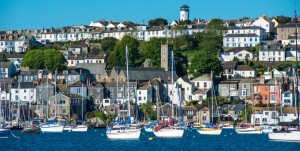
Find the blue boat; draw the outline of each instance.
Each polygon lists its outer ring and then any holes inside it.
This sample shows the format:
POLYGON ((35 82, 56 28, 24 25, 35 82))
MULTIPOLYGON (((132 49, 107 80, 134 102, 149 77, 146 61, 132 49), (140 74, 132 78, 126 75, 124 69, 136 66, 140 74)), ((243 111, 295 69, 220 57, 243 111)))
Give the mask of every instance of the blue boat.
POLYGON ((0 128, 0 138, 8 138, 10 133, 9 129, 4 129, 0 128))

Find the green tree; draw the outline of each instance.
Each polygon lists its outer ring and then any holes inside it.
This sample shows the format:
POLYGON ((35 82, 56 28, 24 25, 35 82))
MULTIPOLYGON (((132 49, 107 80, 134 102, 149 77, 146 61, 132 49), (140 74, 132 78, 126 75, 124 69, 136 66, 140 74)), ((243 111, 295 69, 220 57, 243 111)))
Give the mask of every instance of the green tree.
POLYGON ((117 63, 116 57, 116 53, 114 52, 109 52, 107 55, 107 64, 109 69, 113 69, 114 66, 118 66, 117 63))
POLYGON ((155 18, 157 19, 152 19, 148 21, 148 25, 151 26, 163 26, 168 24, 167 20, 163 18, 155 18))
POLYGON ((121 66, 125 66, 126 64, 126 46, 127 46, 129 54, 129 63, 131 66, 135 66, 135 62, 139 57, 139 52, 138 50, 139 46, 139 42, 134 38, 127 35, 123 37, 121 41, 118 41, 114 49, 114 52, 116 56, 117 64, 121 66))
POLYGON ((207 30, 218 31, 219 34, 222 34, 226 32, 227 28, 222 19, 214 18, 216 19, 213 19, 208 23, 206 28, 207 30))
POLYGON ((279 16, 276 17, 276 18, 279 24, 282 25, 287 23, 291 21, 291 17, 279 16))
POLYGON ((65 69, 66 67, 66 61, 62 53, 59 51, 51 49, 46 49, 48 50, 33 50, 27 51, 25 55, 24 54, 24 59, 22 60, 21 65, 23 67, 28 67, 32 69, 47 69, 51 71, 55 71, 56 69, 59 71, 61 71, 65 69))
POLYGON ((146 117, 150 117, 150 116, 154 111, 155 113, 153 106, 152 107, 152 102, 148 100, 147 102, 140 105, 140 110, 143 112, 144 116, 144 122, 146 119, 146 117))
POLYGON ((161 38, 151 38, 150 40, 141 44, 141 53, 144 59, 147 59, 148 57, 151 66, 154 67, 160 67, 161 59, 161 44, 164 43, 165 43, 165 39, 161 38))
POLYGON ((0 55, 0 60, 3 62, 9 62, 9 61, 6 56, 5 53, 1 52, 0 55))
POLYGON ((103 38, 100 43, 101 45, 101 50, 105 51, 109 51, 109 52, 114 50, 114 48, 117 42, 117 39, 113 37, 105 37, 107 38, 103 38))
POLYGON ((107 121, 107 118, 104 112, 102 111, 98 112, 95 112, 95 116, 99 118, 101 120, 105 122, 107 121))
POLYGON ((186 75, 187 74, 188 62, 188 58, 187 56, 182 54, 182 53, 177 52, 177 53, 174 54, 174 59, 176 72, 179 77, 182 77, 186 75))
POLYGON ((214 73, 214 74, 218 74, 222 72, 223 69, 222 68, 221 63, 216 56, 210 53, 202 51, 198 52, 200 53, 196 53, 196 54, 192 60, 190 65, 189 68, 190 73, 194 74, 192 75, 196 77, 197 77, 207 73, 209 74, 212 70, 214 73))
POLYGON ((198 49, 201 51, 209 52, 214 54, 217 55, 219 51, 222 47, 223 43, 222 37, 223 38, 222 34, 220 34, 216 31, 210 30, 209 31, 205 31, 200 33, 196 33, 195 36, 195 37, 199 43, 198 49))

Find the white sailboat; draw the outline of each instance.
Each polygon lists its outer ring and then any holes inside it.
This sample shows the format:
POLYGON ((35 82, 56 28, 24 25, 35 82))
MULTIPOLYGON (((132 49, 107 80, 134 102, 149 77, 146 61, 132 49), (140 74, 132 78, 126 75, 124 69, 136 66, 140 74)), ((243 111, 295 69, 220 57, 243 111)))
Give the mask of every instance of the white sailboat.
MULTIPOLYGON (((141 127, 140 129, 139 127, 130 125, 130 123, 127 124, 117 124, 112 127, 108 127, 106 131, 106 134, 109 139, 121 139, 125 140, 132 139, 139 139, 141 131, 141 127)), ((127 95, 128 101, 127 99, 128 107, 128 121, 130 122, 130 117, 131 119, 130 112, 130 96, 129 81, 128 64, 128 58, 129 56, 127 46, 126 47, 126 57, 127 75, 127 95)))
POLYGON ((59 124, 56 120, 56 112, 57 106, 56 108, 57 102, 57 98, 56 83, 56 77, 57 71, 55 71, 55 103, 54 101, 55 109, 55 117, 53 119, 49 120, 48 121, 48 122, 40 127, 42 133, 43 132, 49 132, 62 133, 64 128, 64 125, 59 124))
MULTIPOLYGON (((87 132, 88 128, 85 124, 84 126, 83 123, 84 122, 82 121, 80 121, 81 125, 78 125, 74 127, 71 127, 71 131, 74 132, 87 132)), ((83 84, 82 82, 82 86, 81 90, 82 94, 81 106, 81 110, 82 114, 81 112, 82 118, 81 116, 82 119, 83 120, 83 105, 84 107, 83 103, 84 99, 83 98, 83 84)))
MULTIPOLYGON (((184 131, 182 128, 176 129, 178 128, 172 127, 175 125, 168 125, 170 126, 163 127, 159 126, 155 127, 154 131, 154 135, 157 137, 170 138, 182 138, 184 131)), ((172 66, 171 69, 172 79, 172 90, 174 86, 174 57, 173 50, 172 52, 172 61, 171 59, 172 63, 171 62, 172 66)), ((173 102, 174 100, 172 100, 172 117, 173 119, 173 113, 174 115, 173 108, 173 102)), ((172 99, 173 99, 173 92, 172 94, 172 99)))
MULTIPOLYGON (((222 131, 222 128, 220 127, 206 127, 202 128, 199 128, 201 129, 197 130, 198 133, 206 135, 220 135, 222 131)), ((214 95, 215 97, 214 93, 214 89, 213 78, 212 79, 213 75, 211 71, 211 86, 212 102, 212 110, 211 114, 212 112, 211 119, 212 121, 211 122, 213 123, 213 105, 214 95)))
POLYGON ((299 116, 299 97, 298 80, 298 51, 297 47, 298 47, 297 43, 298 39, 298 35, 297 30, 298 30, 297 26, 298 22, 297 23, 297 18, 296 9, 295 11, 295 27, 296 43, 295 48, 296 46, 296 55, 295 76, 296 74, 295 82, 295 86, 294 90, 296 91, 295 99, 295 103, 297 107, 296 108, 297 118, 298 130, 292 131, 287 130, 283 131, 275 131, 271 133, 268 134, 269 139, 272 140, 289 141, 300 141, 299 116))

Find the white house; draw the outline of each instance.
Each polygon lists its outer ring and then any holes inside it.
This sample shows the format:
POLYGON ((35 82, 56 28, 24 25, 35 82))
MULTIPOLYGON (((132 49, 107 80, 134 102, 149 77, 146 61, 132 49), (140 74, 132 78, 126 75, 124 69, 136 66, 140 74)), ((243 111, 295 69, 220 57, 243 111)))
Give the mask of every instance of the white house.
POLYGON ((8 78, 14 76, 16 73, 16 68, 14 64, 10 62, 0 62, 0 78, 8 78))
POLYGON ((267 19, 267 16, 266 15, 263 15, 259 16, 259 18, 255 20, 252 24, 252 26, 256 26, 264 28, 266 30, 266 34, 267 32, 269 37, 271 33, 274 33, 274 24, 271 20, 267 19))
POLYGON ((104 20, 101 20, 97 22, 91 21, 89 25, 89 26, 93 26, 102 28, 107 26, 108 23, 104 20))
POLYGON ((223 38, 223 46, 226 47, 250 47, 255 46, 261 43, 260 38, 257 34, 249 33, 251 34, 226 34, 223 38))
POLYGON ((261 41, 262 40, 263 40, 267 38, 266 30, 260 27, 256 26, 245 26, 241 27, 230 27, 227 29, 227 33, 230 34, 255 34, 259 36, 261 41))
POLYGON ((285 50, 282 46, 278 45, 263 45, 265 46, 261 46, 259 52, 259 61, 285 61, 285 50))
POLYGON ((196 87, 199 89, 210 89, 212 84, 212 83, 210 75, 206 74, 205 74, 201 76, 191 80, 191 83, 196 87))
POLYGON ((184 21, 189 20, 189 6, 185 5, 184 5, 180 7, 180 21, 184 21))
MULTIPOLYGON (((286 38, 288 39, 282 40, 282 44, 287 45, 291 44, 292 45, 296 45, 296 35, 294 34, 292 35, 290 35, 286 38)), ((300 42, 300 35, 298 35, 297 39, 297 43, 299 46, 300 42)))
POLYGON ((255 78, 256 76, 256 71, 252 68, 246 65, 239 65, 235 68, 237 69, 234 69, 234 73, 233 77, 236 78, 255 78))
POLYGON ((196 87, 194 86, 186 80, 182 78, 179 78, 177 81, 178 85, 181 86, 181 94, 182 94, 184 95, 180 98, 184 98, 184 101, 189 101, 193 100, 192 97, 193 95, 192 94, 196 89, 196 87))
POLYGON ((18 101, 24 102, 35 103, 36 101, 36 90, 33 82, 13 82, 11 88, 11 102, 20 102, 18 101))
POLYGON ((225 51, 221 52, 220 55, 220 60, 221 62, 232 61, 235 59, 233 58, 238 58, 239 61, 244 61, 245 59, 252 60, 250 61, 254 60, 254 56, 253 53, 252 53, 248 51, 244 48, 235 48, 225 51))
POLYGON ((146 103, 147 101, 151 101, 152 103, 152 97, 153 93, 152 95, 153 91, 152 93, 153 87, 150 85, 146 84, 138 88, 137 92, 136 96, 137 94, 137 100, 138 104, 146 103))
POLYGON ((212 82, 210 76, 211 75, 205 74, 192 80, 191 81, 192 84, 196 87, 197 87, 197 90, 193 91, 193 96, 192 100, 203 100, 207 99, 207 97, 211 94, 209 94, 212 84, 212 82))
POLYGON ((255 107, 255 114, 251 114, 251 123, 254 124, 261 125, 261 124, 265 125, 270 124, 274 124, 272 125, 278 124, 278 118, 277 118, 279 114, 278 112, 278 108, 276 111, 274 107, 269 107, 269 109, 268 109, 265 107, 255 107), (253 121, 254 119, 255 121, 255 122, 253 121))

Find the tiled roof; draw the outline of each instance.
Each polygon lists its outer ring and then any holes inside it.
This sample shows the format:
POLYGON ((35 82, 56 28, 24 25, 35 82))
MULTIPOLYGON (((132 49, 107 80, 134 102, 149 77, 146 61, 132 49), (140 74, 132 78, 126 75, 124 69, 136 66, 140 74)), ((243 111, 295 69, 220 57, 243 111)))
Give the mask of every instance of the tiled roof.
POLYGON ((91 74, 104 74, 106 67, 106 63, 79 63, 76 65, 76 69, 84 68, 85 69, 89 70, 91 74))
POLYGON ((18 89, 19 87, 19 83, 20 85, 20 89, 34 88, 35 86, 33 82, 19 82, 15 81, 14 83, 13 81, 11 88, 18 89))
POLYGON ((74 82, 73 84, 69 85, 69 87, 78 87, 85 86, 83 87, 87 86, 79 80, 79 81, 74 82))
POLYGON ((229 62, 224 62, 222 63, 223 69, 235 69, 235 68, 237 64, 237 62, 235 61, 227 61, 229 62))
POLYGON ((1 66, 2 64, 2 68, 8 68, 12 65, 14 65, 10 62, 2 62, 1 66))
POLYGON ((205 94, 210 90, 208 89, 199 89, 195 90, 192 94, 205 94))
POLYGON ((221 81, 220 84, 237 84, 241 81, 239 80, 237 80, 231 79, 229 80, 221 81))

